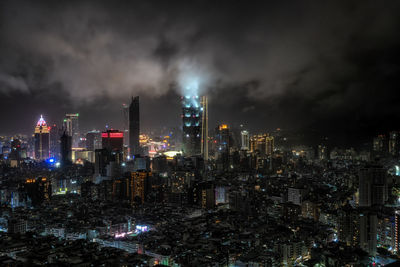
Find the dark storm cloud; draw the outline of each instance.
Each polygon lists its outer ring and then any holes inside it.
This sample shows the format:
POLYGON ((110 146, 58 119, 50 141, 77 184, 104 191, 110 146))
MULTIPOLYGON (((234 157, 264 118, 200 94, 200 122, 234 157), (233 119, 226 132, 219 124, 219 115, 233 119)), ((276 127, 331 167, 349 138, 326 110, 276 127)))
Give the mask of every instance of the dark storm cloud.
MULTIPOLYGON (((161 114, 167 105, 178 105, 175 95, 180 93, 180 88, 194 79, 199 79, 201 90, 210 96, 210 109, 213 123, 223 121, 245 124, 255 130, 273 128, 278 126, 297 129, 316 128, 322 132, 341 131, 361 132, 367 129, 371 132, 390 128, 387 121, 379 119, 383 116, 399 119, 398 99, 395 95, 397 89, 400 58, 398 54, 399 4, 395 1, 342 1, 302 1, 250 2, 246 1, 188 2, 162 1, 96 1, 88 2, 34 1, 28 2, 11 1, 2 3, 0 52, 0 93, 3 101, 16 101, 14 95, 35 95, 39 92, 51 92, 45 99, 49 101, 53 95, 67 94, 64 103, 71 108, 105 114, 97 105, 104 102, 109 114, 119 116, 119 104, 133 94, 141 94, 149 104, 152 96, 155 103, 151 112, 161 114)), ((170 114, 162 119, 142 113, 149 128, 162 122, 171 126, 179 123, 179 114, 170 114)), ((3 114, 0 120, 8 120, 3 114)))

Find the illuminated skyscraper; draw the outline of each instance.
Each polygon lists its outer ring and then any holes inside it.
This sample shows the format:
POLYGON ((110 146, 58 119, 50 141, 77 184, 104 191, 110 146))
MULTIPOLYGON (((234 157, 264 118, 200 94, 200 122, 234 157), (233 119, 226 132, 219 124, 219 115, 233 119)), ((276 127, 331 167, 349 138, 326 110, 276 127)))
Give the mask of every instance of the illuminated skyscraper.
POLYGON ((79 139, 79 113, 75 113, 71 114, 67 114, 65 115, 64 124, 64 128, 66 131, 67 135, 71 136, 72 138, 72 146, 74 147, 78 147, 79 139))
POLYGON ((227 170, 229 168, 230 158, 230 133, 229 128, 227 124, 220 124, 216 129, 216 135, 215 139, 217 147, 218 162, 220 163, 223 170, 227 170))
POLYGON ((241 130, 241 150, 249 150, 250 146, 249 132, 247 130, 243 130, 242 132, 241 130))
POLYGON ((202 113, 202 109, 200 102, 199 96, 195 95, 188 95, 181 97, 182 103, 182 111, 183 133, 183 153, 187 156, 200 155, 202 151, 202 120, 203 118, 202 113))
POLYGON ((274 137, 269 135, 270 134, 257 134, 259 135, 254 135, 250 140, 250 148, 251 152, 258 152, 264 155, 272 156, 274 149, 274 137))
POLYGON ((140 148, 139 142, 140 124, 139 96, 135 96, 137 97, 132 97, 132 101, 129 107, 129 141, 130 155, 133 156, 141 153, 140 148))
POLYGON ((41 117, 37 123, 35 129, 34 141, 35 143, 35 159, 40 160, 44 160, 48 158, 49 158, 50 152, 50 136, 49 129, 45 121, 42 116, 41 117))
POLYGON ((229 153, 230 145, 230 137, 229 128, 227 124, 222 124, 217 127, 217 132, 216 136, 217 146, 218 152, 225 152, 229 153))

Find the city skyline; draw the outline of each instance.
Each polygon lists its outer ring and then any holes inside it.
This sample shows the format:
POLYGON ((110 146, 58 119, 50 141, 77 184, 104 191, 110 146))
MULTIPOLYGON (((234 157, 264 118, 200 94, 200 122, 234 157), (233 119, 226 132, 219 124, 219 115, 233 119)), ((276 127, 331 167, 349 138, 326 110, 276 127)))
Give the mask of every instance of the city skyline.
POLYGON ((325 5, 310 2, 306 4, 260 3, 249 6, 239 1, 235 6, 222 1, 219 5, 197 2, 192 5, 179 3, 165 4, 151 1, 147 4, 121 1, 117 4, 106 2, 55 3, 14 1, 2 3, 3 25, 1 29, 0 100, 0 121, 10 126, 0 134, 30 133, 29 124, 44 113, 54 123, 67 113, 79 112, 81 124, 87 126, 86 130, 99 129, 110 123, 121 130, 123 126, 120 107, 132 95, 140 95, 143 106, 142 128, 146 131, 160 127, 180 126, 178 98, 185 84, 197 82, 209 101, 210 125, 222 123, 244 125, 254 133, 279 128, 293 130, 302 133, 309 131, 337 139, 337 145, 348 139, 354 141, 398 129, 393 122, 400 119, 396 89, 399 58, 395 48, 399 41, 395 30, 399 25, 397 18, 398 4, 390 1, 383 6, 370 1, 358 5, 336 2, 325 5), (125 22, 117 19, 122 16, 129 17, 125 22), (39 44, 53 48, 46 51, 39 44), (153 18, 149 23, 142 16, 153 18), (166 106, 171 112, 163 112, 166 106), (241 21, 240 17, 250 18, 241 21))
POLYGON ((47 0, 4 0, 0 5, 0 266, 149 266, 182 267, 213 266, 217 267, 362 266, 400 266, 400 125, 400 104, 399 1, 315 1, 237 1, 83 0, 79 1, 47 0))

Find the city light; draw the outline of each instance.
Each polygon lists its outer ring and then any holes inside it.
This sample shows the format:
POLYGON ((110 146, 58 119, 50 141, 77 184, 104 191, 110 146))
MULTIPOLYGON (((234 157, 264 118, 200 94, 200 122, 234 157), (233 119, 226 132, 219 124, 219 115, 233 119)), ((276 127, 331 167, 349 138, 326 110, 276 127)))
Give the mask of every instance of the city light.
POLYGON ((399 51, 400 1, 320 1, 295 3, 259 1, 196 1, 184 4, 173 1, 89 1, 81 2, 60 0, 56 2, 3 0, 1 4, 0 49, 0 121, 0 266, 48 265, 53 266, 352 266, 400 266, 400 127, 396 124, 400 117, 400 55, 399 51))

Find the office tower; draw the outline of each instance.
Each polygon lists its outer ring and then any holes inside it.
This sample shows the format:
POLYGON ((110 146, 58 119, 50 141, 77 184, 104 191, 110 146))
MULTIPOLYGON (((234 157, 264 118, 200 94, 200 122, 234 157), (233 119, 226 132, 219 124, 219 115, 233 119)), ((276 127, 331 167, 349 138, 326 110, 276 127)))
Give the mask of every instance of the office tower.
POLYGON ((122 152, 123 150, 123 132, 116 130, 107 130, 107 131, 101 133, 102 141, 102 148, 107 150, 111 152, 122 152))
POLYGON ((102 147, 102 142, 101 135, 100 131, 94 130, 93 131, 89 131, 86 135, 86 149, 90 151, 94 151, 97 149, 101 149, 102 147))
POLYGON ((198 95, 188 95, 181 97, 182 103, 182 111, 183 133, 183 147, 182 152, 187 156, 200 155, 202 151, 201 147, 201 143, 202 125, 201 126, 202 118, 202 111, 198 95))
POLYGON ((381 166, 376 165, 372 166, 372 165, 360 170, 359 175, 359 207, 368 207, 380 205, 384 205, 388 198, 388 187, 387 182, 386 173, 385 169, 381 166))
POLYGON ((38 160, 44 160, 48 158, 49 158, 50 152, 50 138, 49 129, 45 121, 42 116, 41 116, 39 120, 36 125, 34 135, 35 151, 35 159, 38 160))
POLYGON ((72 154, 72 138, 73 137, 69 136, 65 131, 60 138, 60 164, 63 168, 64 167, 71 164, 72 154))
POLYGON ((400 144, 400 137, 399 135, 400 133, 396 131, 393 131, 389 133, 389 154, 394 157, 398 157, 400 152, 400 148, 399 150, 400 144))
POLYGON ((140 148, 139 142, 140 126, 140 117, 139 100, 139 96, 135 96, 137 97, 132 97, 132 99, 131 103, 129 107, 129 141, 130 155, 133 156, 137 155, 141 153, 140 148))
POLYGON ((208 144, 208 100, 206 96, 203 96, 201 100, 202 121, 201 123, 202 127, 201 140, 201 153, 205 162, 208 160, 209 153, 208 144))
POLYGON ((367 252, 368 252, 369 255, 374 256, 376 255, 377 245, 377 229, 378 221, 377 216, 375 213, 367 212, 365 213, 360 214, 360 248, 367 252))
POLYGON ((246 130, 242 130, 241 133, 241 150, 249 150, 250 146, 249 132, 246 130))
POLYGON ((68 135, 72 137, 72 146, 74 147, 78 147, 79 143, 79 118, 79 113, 74 113, 72 114, 67 114, 65 115, 64 124, 64 130, 66 130, 67 134, 68 135))

